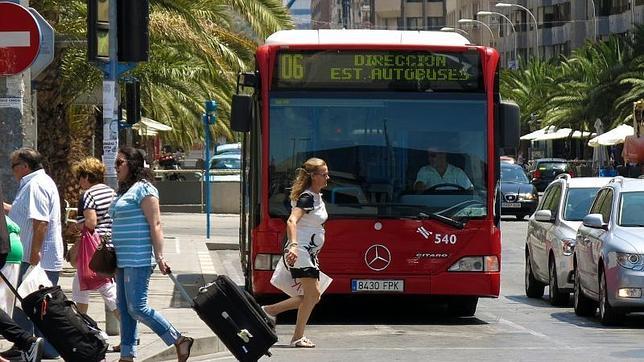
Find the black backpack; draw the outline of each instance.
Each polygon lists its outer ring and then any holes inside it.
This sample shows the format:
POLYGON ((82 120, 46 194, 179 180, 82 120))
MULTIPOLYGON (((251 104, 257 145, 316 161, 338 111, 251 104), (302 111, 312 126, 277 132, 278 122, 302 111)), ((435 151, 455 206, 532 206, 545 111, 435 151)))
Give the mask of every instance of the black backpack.
POLYGON ((74 302, 67 300, 59 285, 54 287, 43 288, 26 296, 22 302, 22 307, 25 313, 44 335, 47 339, 67 362, 89 362, 100 361, 104 359, 108 346, 106 338, 94 320, 87 315, 79 312, 74 302))

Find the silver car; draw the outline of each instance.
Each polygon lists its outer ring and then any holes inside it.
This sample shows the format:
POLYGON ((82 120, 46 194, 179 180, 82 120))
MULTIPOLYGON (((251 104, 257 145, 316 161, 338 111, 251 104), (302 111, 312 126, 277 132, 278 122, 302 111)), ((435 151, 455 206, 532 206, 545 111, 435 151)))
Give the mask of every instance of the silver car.
POLYGON ((574 295, 575 314, 582 316, 590 316, 594 314, 598 305, 601 323, 607 325, 619 322, 626 312, 644 311, 644 300, 641 293, 644 288, 644 180, 616 177, 596 195, 588 215, 583 220, 583 225, 578 228, 574 253, 575 284, 574 295))
POLYGON ((561 174, 547 187, 535 213, 529 218, 525 252, 525 291, 527 296, 531 298, 542 298, 544 291, 544 286, 548 286, 550 301, 552 305, 567 305, 574 287, 572 257, 577 230, 583 219, 587 214, 593 199, 600 188, 608 183, 609 178, 589 177, 572 178, 567 174, 561 174))

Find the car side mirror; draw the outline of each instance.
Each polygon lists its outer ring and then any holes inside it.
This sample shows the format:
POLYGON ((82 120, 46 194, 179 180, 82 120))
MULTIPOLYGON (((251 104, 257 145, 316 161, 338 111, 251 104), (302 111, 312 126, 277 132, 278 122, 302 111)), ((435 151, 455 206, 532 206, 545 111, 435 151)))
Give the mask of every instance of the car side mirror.
POLYGON ((583 219, 583 225, 591 228, 602 229, 607 229, 607 223, 604 223, 602 214, 588 214, 590 215, 586 215, 583 219))
POLYGON ((539 210, 535 212, 535 220, 543 222, 554 222, 554 219, 551 210, 539 210))

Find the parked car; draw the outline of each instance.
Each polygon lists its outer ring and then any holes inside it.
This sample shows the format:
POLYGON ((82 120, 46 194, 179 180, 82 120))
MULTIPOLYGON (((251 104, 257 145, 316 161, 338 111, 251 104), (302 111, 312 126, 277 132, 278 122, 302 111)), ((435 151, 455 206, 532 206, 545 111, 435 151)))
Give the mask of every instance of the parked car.
POLYGON ((570 294, 574 289, 573 276, 573 254, 577 230, 590 209, 591 204, 599 189, 608 183, 609 179, 596 177, 571 178, 568 174, 561 174, 547 188, 535 213, 529 218, 525 251, 525 287, 526 295, 531 298, 542 298, 544 291, 544 287, 548 284, 550 301, 551 305, 566 305, 570 299, 570 294))
POLYGON ((500 156, 500 162, 505 163, 515 164, 516 162, 515 158, 511 156, 500 156))
POLYGON ((644 300, 641 295, 644 287, 644 180, 615 177, 599 191, 594 200, 588 215, 584 217, 583 223, 578 229, 574 254, 575 279, 574 300, 575 314, 582 316, 593 316, 598 306, 601 324, 609 325, 619 322, 626 313, 631 312, 644 311, 644 300))
POLYGON ((210 159, 210 171, 211 169, 210 181, 240 181, 241 179, 240 173, 241 161, 241 154, 233 152, 226 152, 217 154, 210 159), (218 174, 218 171, 234 171, 232 172, 225 172, 218 174))
POLYGON ((518 165, 501 162, 501 180, 500 187, 502 204, 501 205, 501 215, 514 215, 518 220, 522 220, 527 215, 531 215, 536 209, 538 201, 538 193, 534 185, 531 184, 523 168, 518 165))
POLYGON ((540 192, 545 190, 548 185, 560 174, 567 173, 572 176, 575 176, 572 168, 565 159, 551 158, 535 159, 534 167, 531 171, 532 182, 540 192))
POLYGON ((231 144, 222 144, 217 146, 215 152, 216 155, 227 153, 240 154, 241 152, 241 143, 233 143, 231 144))

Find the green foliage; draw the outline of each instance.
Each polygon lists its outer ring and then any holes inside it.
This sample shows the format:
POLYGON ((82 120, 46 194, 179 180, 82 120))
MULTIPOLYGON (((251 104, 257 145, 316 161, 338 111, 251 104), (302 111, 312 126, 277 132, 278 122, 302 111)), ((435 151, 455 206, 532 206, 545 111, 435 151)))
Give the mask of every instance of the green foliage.
MULTIPOLYGON (((230 100, 235 88, 236 75, 239 71, 251 69, 254 51, 258 44, 254 39, 261 39, 278 30, 293 27, 292 20, 279 0, 150 0, 150 60, 138 66, 126 76, 138 78, 141 82, 143 115, 173 127, 173 131, 163 134, 167 142, 188 147, 205 137, 201 117, 205 100, 214 99, 219 103, 218 122, 210 131, 215 135, 233 139, 233 135, 229 128, 230 100), (252 35, 238 30, 240 19, 248 24, 247 28, 252 30, 252 35)), ((102 73, 87 62, 84 42, 86 30, 86 0, 32 0, 31 5, 47 18, 56 30, 58 39, 65 39, 69 45, 65 48, 59 64, 52 66, 62 79, 61 95, 65 107, 70 107, 75 100, 101 86, 102 73)))
POLYGON ((633 102, 644 97, 644 26, 637 26, 632 39, 612 35, 608 40, 596 43, 588 42, 582 47, 573 51, 570 57, 548 62, 533 60, 517 70, 504 70, 501 75, 501 93, 503 97, 516 101, 521 108, 522 118, 522 131, 534 130, 536 125, 529 126, 530 115, 534 113, 542 121, 541 126, 550 125, 591 131, 596 118, 601 119, 607 129, 629 121, 631 116, 633 102))

